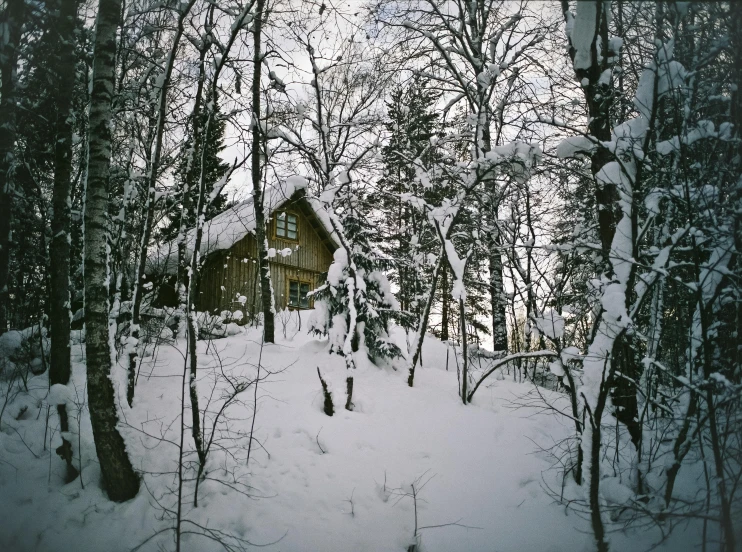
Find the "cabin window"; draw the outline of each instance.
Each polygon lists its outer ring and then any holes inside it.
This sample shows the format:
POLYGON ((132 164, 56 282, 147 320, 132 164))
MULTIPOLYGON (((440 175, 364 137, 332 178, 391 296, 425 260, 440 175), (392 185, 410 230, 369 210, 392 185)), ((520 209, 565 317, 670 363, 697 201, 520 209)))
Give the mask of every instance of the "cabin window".
POLYGON ((288 287, 289 294, 288 306, 298 308, 309 308, 310 304, 308 295, 310 290, 310 285, 308 282, 304 282, 297 280, 289 280, 288 287))
POLYGON ((276 213, 275 224, 275 237, 296 241, 298 241, 298 215, 284 211, 276 213))

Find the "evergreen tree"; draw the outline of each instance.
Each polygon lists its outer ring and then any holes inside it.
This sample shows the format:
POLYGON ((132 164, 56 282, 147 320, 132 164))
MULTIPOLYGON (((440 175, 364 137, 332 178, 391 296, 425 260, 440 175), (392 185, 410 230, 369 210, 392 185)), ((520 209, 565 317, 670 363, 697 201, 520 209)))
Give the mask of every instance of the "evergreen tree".
MULTIPOLYGON (((205 141, 200 135, 194 138, 192 131, 194 123, 190 123, 191 132, 183 148, 183 154, 178 165, 176 175, 176 186, 167 201, 168 222, 160 231, 160 238, 167 241, 175 239, 180 228, 181 205, 184 182, 188 182, 191 205, 196 205, 198 194, 198 181, 201 170, 202 147, 205 147, 205 157, 204 182, 207 193, 224 176, 229 166, 219 157, 219 153, 224 149, 225 120, 219 116, 218 106, 215 106, 215 114, 209 129, 209 135, 205 141), (194 148, 192 166, 189 173, 187 166, 188 152, 190 148, 194 148)), ((207 207, 205 214, 207 220, 225 210, 228 205, 228 200, 226 195, 222 190, 207 207)), ((193 228, 196 223, 195 209, 189 209, 185 215, 187 219, 186 228, 193 228)), ((201 110, 198 115, 199 119, 198 128, 205 128, 208 110, 201 110)), ((207 96, 206 101, 207 105, 211 98, 207 96)))
POLYGON ((424 186, 416 176, 416 160, 426 162, 435 155, 434 141, 440 133, 439 115, 431 111, 439 95, 427 86, 427 82, 416 75, 409 84, 396 87, 391 93, 387 103, 388 121, 385 126, 390 133, 389 143, 382 148, 383 172, 376 191, 370 197, 373 206, 378 209, 381 232, 377 234, 380 250, 393 260, 394 269, 389 278, 397 287, 397 296, 402 310, 418 316, 421 306, 419 300, 425 289, 431 270, 426 258, 436 250, 436 241, 425 219, 426 214, 405 200, 403 194, 410 194, 432 202, 437 192, 432 185, 424 186))
POLYGON ((326 283, 314 293, 316 311, 313 315, 310 324, 314 331, 321 334, 330 333, 331 352, 346 355, 359 351, 362 341, 370 359, 375 362, 401 356, 401 351, 389 338, 389 324, 399 311, 399 303, 393 295, 385 271, 391 267, 390 259, 377 250, 370 238, 376 232, 365 215, 366 209, 359 209, 358 197, 346 189, 344 193, 347 207, 342 220, 344 240, 349 244, 350 260, 346 248, 342 246, 336 250, 333 262, 328 271, 326 283), (350 332, 350 348, 346 346, 350 332))

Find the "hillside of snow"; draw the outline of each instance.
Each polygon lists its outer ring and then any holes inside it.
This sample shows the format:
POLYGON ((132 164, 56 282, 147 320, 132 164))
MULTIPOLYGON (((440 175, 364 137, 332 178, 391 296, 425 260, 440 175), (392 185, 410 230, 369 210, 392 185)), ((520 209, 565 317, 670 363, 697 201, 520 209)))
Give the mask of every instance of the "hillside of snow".
MULTIPOLYGON (((429 336, 414 388, 408 388, 402 361, 397 370, 360 362, 355 375, 354 412, 344 410, 345 365, 341 357, 327 354, 327 341, 306 334, 307 312, 300 332, 292 319, 277 344, 260 347, 260 329, 247 329, 233 337, 200 343, 198 386, 206 437, 213 435, 206 477, 198 490, 198 507, 193 507, 195 458, 189 428, 184 430, 183 534, 182 551, 251 550, 255 544, 276 551, 403 551, 413 544, 416 524, 420 549, 429 552, 464 551, 590 551, 594 546, 588 521, 566 505, 584 492, 569 483, 564 487, 556 458, 545 451, 571 435, 570 421, 538 406, 531 383, 515 383, 507 373, 496 374, 479 390, 473 404, 464 406, 457 396, 456 367, 452 352, 442 343, 429 336), (317 367, 329 383, 334 396, 335 416, 325 416, 317 367), (254 379, 260 362, 259 384, 248 386, 222 408, 233 390, 254 379)), ((121 505, 109 501, 99 487, 99 473, 85 401, 84 345, 73 346, 74 373, 68 403, 83 407, 72 410, 76 459, 81 450, 82 477, 64 485, 64 463, 52 451, 59 443, 56 420, 46 374, 30 378, 27 391, 8 396, 0 432, 0 551, 84 551, 173 550, 185 343, 182 339, 165 341, 148 353, 139 375, 133 409, 120 402, 121 428, 133 463, 144 479, 137 498, 121 505)), ((612 550, 644 550, 660 539, 660 532, 652 530, 611 533, 612 550)), ((658 550, 674 551, 696 550, 697 525, 678 528, 658 550)), ((192 423, 186 392, 185 422, 192 423)))

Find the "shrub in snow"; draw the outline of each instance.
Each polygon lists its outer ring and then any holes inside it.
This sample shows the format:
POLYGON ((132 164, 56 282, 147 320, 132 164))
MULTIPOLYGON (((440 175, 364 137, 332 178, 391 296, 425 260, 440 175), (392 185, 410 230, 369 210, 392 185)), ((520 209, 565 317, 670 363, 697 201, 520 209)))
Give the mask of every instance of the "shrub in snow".
POLYGON ((0 358, 5 358, 15 367, 22 369, 26 373, 30 372, 36 375, 43 373, 48 364, 46 360, 49 354, 49 340, 45 327, 33 326, 22 330, 11 330, 0 336, 0 358))

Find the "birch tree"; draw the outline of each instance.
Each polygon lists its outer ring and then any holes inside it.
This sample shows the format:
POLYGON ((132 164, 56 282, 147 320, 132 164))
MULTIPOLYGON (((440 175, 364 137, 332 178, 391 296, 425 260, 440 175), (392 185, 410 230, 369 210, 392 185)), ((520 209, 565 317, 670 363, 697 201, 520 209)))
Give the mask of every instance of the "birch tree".
POLYGON ((252 119, 252 144, 251 171, 253 204, 256 224, 255 229, 255 235, 258 248, 258 266, 260 282, 260 292, 263 315, 263 337, 265 342, 272 344, 275 340, 275 328, 274 317, 275 313, 274 296, 268 260, 268 247, 262 183, 263 168, 260 162, 268 158, 265 154, 266 142, 261 124, 261 86, 263 63, 265 55, 262 48, 263 32, 263 20, 266 15, 266 9, 265 0, 257 0, 256 9, 253 25, 253 58, 252 105, 251 111, 252 119))
POLYGON ((108 184, 111 150, 111 106, 114 89, 116 38, 121 6, 120 0, 101 0, 97 14, 90 113, 88 172, 85 198, 85 255, 84 260, 85 288, 86 355, 88 402, 94 439, 104 485, 108 496, 115 501, 123 501, 133 498, 139 490, 139 478, 132 466, 122 437, 117 428, 116 392, 110 377, 112 368, 115 364, 115 352, 113 346, 113 328, 109 328, 109 300, 108 199, 108 184))

